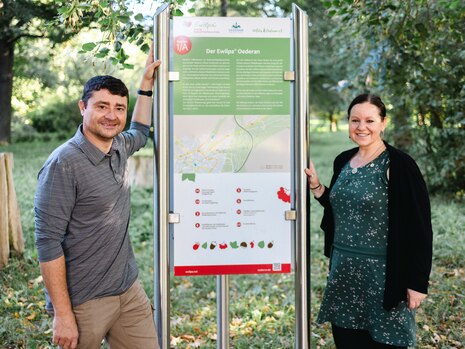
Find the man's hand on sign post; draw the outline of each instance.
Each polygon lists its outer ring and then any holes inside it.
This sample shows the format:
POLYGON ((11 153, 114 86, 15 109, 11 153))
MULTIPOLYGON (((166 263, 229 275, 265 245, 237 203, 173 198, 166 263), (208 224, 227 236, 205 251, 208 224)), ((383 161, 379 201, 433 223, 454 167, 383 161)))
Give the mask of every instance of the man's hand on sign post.
POLYGON ((155 74, 155 70, 160 66, 161 62, 160 60, 154 61, 154 45, 152 44, 147 58, 145 67, 141 83, 141 89, 144 90, 152 90, 152 89, 154 82, 155 74))

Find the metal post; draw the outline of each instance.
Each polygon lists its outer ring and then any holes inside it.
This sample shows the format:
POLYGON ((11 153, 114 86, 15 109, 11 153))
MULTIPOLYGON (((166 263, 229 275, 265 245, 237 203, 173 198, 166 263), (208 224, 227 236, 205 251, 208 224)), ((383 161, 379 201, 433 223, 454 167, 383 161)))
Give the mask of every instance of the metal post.
POLYGON ((217 278, 217 349, 229 349, 229 275, 218 275, 217 278))
POLYGON ((295 56, 295 107, 295 118, 296 122, 295 135, 295 159, 296 209, 297 213, 296 232, 295 275, 295 305, 296 327, 296 336, 295 349, 308 349, 310 345, 308 323, 309 319, 308 302, 308 294, 309 290, 307 284, 309 261, 308 257, 307 242, 309 238, 307 228, 309 223, 308 219, 307 206, 308 189, 306 177, 304 173, 304 168, 308 166, 308 153, 307 149, 308 145, 307 132, 309 104, 308 97, 308 15, 293 3, 293 24, 295 56))
POLYGON ((154 59, 160 59, 162 63, 158 69, 154 90, 154 143, 154 225, 154 287, 155 323, 157 327, 159 344, 161 349, 170 349, 170 301, 169 236, 169 225, 168 221, 169 207, 169 100, 168 92, 169 76, 169 4, 164 4, 157 11, 154 17, 154 59))

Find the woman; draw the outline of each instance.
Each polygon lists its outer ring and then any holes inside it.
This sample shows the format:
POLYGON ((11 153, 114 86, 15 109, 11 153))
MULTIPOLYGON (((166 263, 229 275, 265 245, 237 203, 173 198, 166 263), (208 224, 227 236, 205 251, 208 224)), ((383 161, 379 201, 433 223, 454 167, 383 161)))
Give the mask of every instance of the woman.
POLYGON ((432 235, 430 206, 427 189, 419 168, 411 157, 383 141, 382 136, 387 123, 385 106, 377 95, 363 94, 356 97, 348 107, 349 136, 358 146, 337 156, 334 162, 334 172, 329 189, 320 182, 312 162, 306 172, 312 194, 324 208, 324 215, 321 226, 325 233, 325 255, 331 258, 328 279, 318 319, 318 323, 331 322, 336 348, 404 348, 415 345, 415 310, 426 297, 432 258, 432 235))

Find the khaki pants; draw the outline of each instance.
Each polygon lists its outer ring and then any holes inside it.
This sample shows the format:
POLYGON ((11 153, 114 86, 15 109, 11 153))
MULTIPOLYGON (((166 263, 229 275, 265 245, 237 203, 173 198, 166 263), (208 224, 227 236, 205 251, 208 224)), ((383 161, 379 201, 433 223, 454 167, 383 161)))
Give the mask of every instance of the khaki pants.
POLYGON ((136 280, 132 286, 124 293, 118 296, 112 296, 91 300, 73 308, 77 323, 79 334, 78 344, 77 349, 100 349, 102 340, 105 338, 111 349, 159 349, 156 331, 153 319, 152 308, 150 302, 138 280, 136 280))

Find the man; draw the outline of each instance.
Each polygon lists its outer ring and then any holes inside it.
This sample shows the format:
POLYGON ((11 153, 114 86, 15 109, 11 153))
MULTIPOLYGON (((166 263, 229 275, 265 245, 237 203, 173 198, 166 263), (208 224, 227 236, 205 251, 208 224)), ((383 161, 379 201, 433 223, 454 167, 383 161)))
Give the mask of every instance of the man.
POLYGON ((79 106, 83 120, 74 137, 55 150, 50 156, 39 173, 35 201, 36 245, 38 252, 41 272, 44 280, 48 312, 53 314, 53 343, 65 349, 83 348, 88 349, 99 348, 104 337, 111 349, 134 348, 159 348, 150 303, 137 278, 138 272, 128 234, 128 227, 130 211, 130 195, 127 168, 127 158, 146 144, 151 120, 151 97, 155 71, 160 64, 159 60, 154 62, 152 47, 147 60, 134 110, 130 130, 123 132, 126 122, 128 103, 128 90, 121 80, 108 76, 97 76, 87 81, 79 106))

